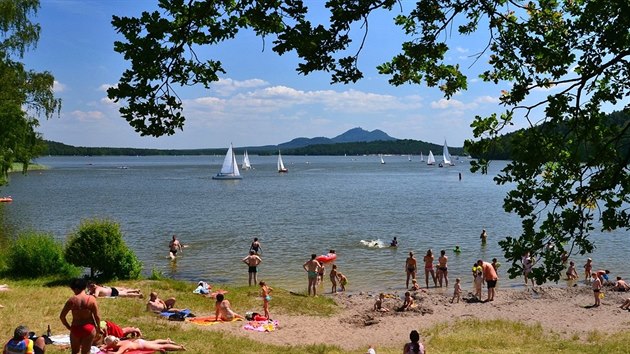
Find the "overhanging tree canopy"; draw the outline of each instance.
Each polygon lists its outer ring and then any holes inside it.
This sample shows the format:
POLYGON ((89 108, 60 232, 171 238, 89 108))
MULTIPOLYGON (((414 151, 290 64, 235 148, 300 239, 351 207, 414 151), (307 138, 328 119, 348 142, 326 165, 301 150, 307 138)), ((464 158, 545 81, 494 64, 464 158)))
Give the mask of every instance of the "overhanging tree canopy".
MULTIPOLYGON (((123 73, 117 87, 108 90, 109 97, 122 102, 121 114, 141 135, 172 135, 185 124, 181 101, 174 90, 179 86, 200 84, 207 87, 225 72, 220 61, 197 57, 195 47, 217 44, 236 37, 241 30, 251 30, 261 37, 272 37, 273 50, 279 54, 295 52, 300 59, 297 70, 301 75, 321 70, 331 74, 331 83, 352 83, 364 77, 356 61, 361 52, 346 54, 353 39, 349 35, 351 27, 362 26, 368 36, 369 14, 386 10, 397 15, 394 21, 409 38, 391 60, 378 66, 379 73, 389 76, 391 85, 422 84, 439 88, 447 98, 467 87, 467 78, 459 67, 444 60, 449 50, 448 40, 455 34, 465 36, 480 32, 487 34, 488 42, 479 51, 479 59, 489 58, 490 68, 481 75, 482 80, 507 88, 499 98, 504 110, 486 117, 476 116, 472 125, 475 140, 467 141, 466 146, 472 154, 480 155, 491 148, 493 139, 515 119, 525 120, 533 128, 519 132, 513 139, 513 161, 494 179, 499 183, 514 183, 514 189, 506 195, 504 208, 521 216, 523 233, 499 242, 511 262, 510 276, 516 276, 521 268, 517 261, 526 250, 539 259, 532 274, 538 282, 559 279, 563 252, 586 254, 595 246, 589 236, 595 228, 610 229, 629 227, 628 196, 630 189, 627 122, 620 126, 609 124, 601 107, 615 105, 628 113, 630 36, 630 3, 626 0, 593 1, 585 0, 421 0, 414 3, 391 0, 329 0, 325 5, 331 14, 325 25, 308 20, 309 8, 300 0, 257 1, 251 0, 195 1, 163 0, 158 3, 163 12, 144 13, 138 18, 114 17, 112 24, 127 40, 114 46, 131 63, 131 68, 123 73), (546 98, 534 100, 531 93, 541 89, 550 90, 546 98)), ((486 171, 488 161, 473 162, 473 170, 486 171)), ((364 37, 353 38, 360 43, 364 37)))
POLYGON ((28 70, 16 59, 21 59, 27 50, 35 45, 39 38, 40 27, 30 21, 29 17, 34 16, 39 6, 39 0, 9 0, 0 2, 0 186, 7 183, 8 172, 14 162, 21 162, 25 173, 32 158, 41 154, 45 147, 40 135, 34 130, 39 124, 37 116, 51 117, 55 112, 59 112, 61 100, 54 98, 53 88, 54 78, 50 73, 46 72, 41 73, 28 70))

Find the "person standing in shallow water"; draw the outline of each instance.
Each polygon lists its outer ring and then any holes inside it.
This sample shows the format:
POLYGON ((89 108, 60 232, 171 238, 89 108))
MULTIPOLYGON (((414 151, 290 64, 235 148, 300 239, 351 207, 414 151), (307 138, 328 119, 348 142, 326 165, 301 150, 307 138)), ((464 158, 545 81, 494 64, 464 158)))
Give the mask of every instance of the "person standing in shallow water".
POLYGON ((441 254, 439 258, 438 257, 437 275, 439 286, 442 287, 444 282, 444 287, 448 287, 448 268, 447 266, 448 258, 445 254, 445 250, 441 250, 440 254, 441 254))
POLYGON ((410 279, 414 279, 416 278, 417 266, 417 262, 414 256, 413 252, 409 252, 409 256, 406 260, 405 267, 407 276, 406 283, 406 289, 410 288, 409 287, 409 283, 410 279))
POLYGON ((177 252, 182 250, 182 246, 180 242, 177 238, 175 234, 174 236, 173 234, 172 239, 169 243, 169 255, 171 259, 175 259, 177 254, 177 252))
POLYGON ((252 287, 252 280, 254 285, 257 283, 257 267, 262 261, 262 260, 257 254, 256 255, 254 250, 250 250, 249 255, 242 259, 243 262, 248 265, 249 280, 248 285, 252 287))
POLYGON ((312 253, 311 259, 303 264, 303 270, 307 271, 308 277, 308 295, 311 295, 311 290, 314 296, 316 296, 316 286, 317 280, 320 264, 316 259, 317 255, 312 253))
POLYGON ((482 229, 482 231, 480 235, 480 239, 482 244, 486 244, 488 235, 487 234, 486 230, 484 229, 482 229))
POLYGON ((254 239, 250 247, 250 251, 254 251, 257 255, 261 253, 262 252, 262 248, 258 238, 254 238, 254 239))

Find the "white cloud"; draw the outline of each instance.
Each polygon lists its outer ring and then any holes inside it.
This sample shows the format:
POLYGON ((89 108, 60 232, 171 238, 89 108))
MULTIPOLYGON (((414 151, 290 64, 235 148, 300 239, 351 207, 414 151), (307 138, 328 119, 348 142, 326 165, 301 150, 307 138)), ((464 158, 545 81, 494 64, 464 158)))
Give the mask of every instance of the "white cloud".
POLYGON ((220 79, 216 82, 211 85, 212 90, 213 90, 222 96, 227 96, 238 90, 268 86, 269 84, 268 82, 260 79, 252 79, 240 81, 227 78, 225 79, 220 79))
POLYGON ((479 103, 499 103, 500 101, 498 97, 493 97, 488 95, 484 95, 486 96, 477 97, 474 102, 479 103))
POLYGON ((463 48, 458 46, 454 49, 458 52, 461 53, 467 53, 470 51, 466 48, 463 48))
POLYGON ((96 90, 105 92, 110 88, 115 87, 115 85, 107 84, 101 84, 98 88, 98 89, 96 90))
POLYGON ((93 122, 102 121, 105 117, 105 116, 102 112, 98 111, 82 111, 76 110, 69 113, 72 117, 75 117, 78 121, 83 122, 93 122))
POLYGON ((67 86, 63 84, 58 81, 54 80, 53 85, 53 92, 57 93, 65 91, 66 87, 67 86))

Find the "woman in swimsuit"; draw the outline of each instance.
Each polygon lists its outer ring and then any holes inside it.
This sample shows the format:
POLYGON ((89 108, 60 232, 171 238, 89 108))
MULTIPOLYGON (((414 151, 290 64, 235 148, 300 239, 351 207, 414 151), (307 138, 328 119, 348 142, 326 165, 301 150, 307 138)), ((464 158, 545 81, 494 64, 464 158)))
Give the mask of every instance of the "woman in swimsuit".
POLYGON ((437 287, 437 281, 435 273, 433 264, 434 260, 434 257, 431 249, 429 249, 424 257, 425 269, 425 281, 427 289, 429 287, 429 283, 428 279, 429 273, 430 273, 434 282, 435 287, 437 287))
POLYGON ((67 300, 60 314, 60 319, 62 323, 70 332, 70 336, 71 350, 73 354, 83 353, 84 354, 90 353, 91 346, 97 331, 101 333, 99 312, 95 297, 93 297, 85 293, 86 283, 85 279, 74 279, 70 285, 74 295, 67 300), (69 324, 66 317, 70 311, 72 314, 72 325, 69 324))
POLYGON ((215 317, 216 321, 231 321, 235 319, 244 319, 244 317, 236 313, 231 309, 229 301, 225 299, 223 294, 217 294, 216 296, 215 313, 215 317))
POLYGON ((405 267, 407 275, 406 284, 406 288, 409 288, 409 283, 410 279, 415 279, 416 277, 417 265, 413 252, 409 252, 409 256, 406 260, 405 267))
POLYGON ((113 354, 119 354, 133 350, 151 350, 163 352, 168 351, 182 351, 186 350, 184 346, 176 344, 176 343, 169 339, 159 339, 150 341, 142 339, 128 340, 120 341, 117 337, 111 336, 107 336, 104 340, 105 345, 104 349, 108 349, 117 350, 114 352, 107 352, 113 354))
POLYGON ((449 288, 448 287, 448 268, 447 266, 448 258, 445 254, 445 250, 441 250, 441 254, 439 258, 438 259, 437 274, 437 278, 439 283, 439 286, 442 287, 444 282, 445 287, 449 288))

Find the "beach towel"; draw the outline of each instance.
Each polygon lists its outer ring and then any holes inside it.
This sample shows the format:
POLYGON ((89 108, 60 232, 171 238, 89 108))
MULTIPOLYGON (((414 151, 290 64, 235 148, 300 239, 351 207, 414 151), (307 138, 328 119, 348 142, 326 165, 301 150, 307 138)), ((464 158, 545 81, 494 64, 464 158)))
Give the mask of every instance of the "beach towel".
POLYGON ((193 317, 195 316, 191 314, 191 310, 189 309, 184 309, 178 312, 172 311, 165 311, 160 313, 161 316, 168 318, 173 315, 177 313, 181 314, 184 317, 193 317))
POLYGON ((248 330, 260 332, 270 332, 275 331, 278 327, 278 321, 250 321, 245 325, 243 327, 244 330, 248 330))
POLYGON ((69 334, 62 334, 60 335, 54 335, 49 337, 49 338, 52 342, 53 345, 70 345, 70 339, 69 334))
POLYGON ((217 324, 234 322, 239 321, 243 321, 242 319, 236 318, 231 321, 216 321, 215 316, 205 316, 207 317, 202 317, 186 318, 186 322, 195 323, 193 324, 202 325, 213 325, 217 324))

